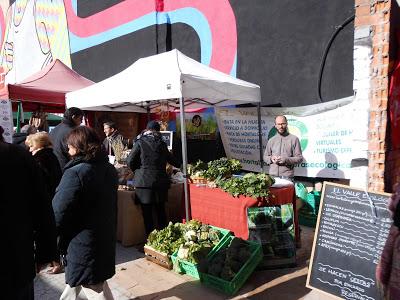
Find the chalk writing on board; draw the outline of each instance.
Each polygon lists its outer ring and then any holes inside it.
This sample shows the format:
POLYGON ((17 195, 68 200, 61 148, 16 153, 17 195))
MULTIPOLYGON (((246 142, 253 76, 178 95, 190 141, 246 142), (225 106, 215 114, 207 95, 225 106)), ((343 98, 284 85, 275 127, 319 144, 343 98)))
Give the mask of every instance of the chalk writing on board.
POLYGON ((322 198, 318 226, 313 248, 312 264, 310 270, 307 285, 346 299, 352 299, 369 300, 378 299, 378 293, 375 278, 375 270, 378 263, 392 223, 387 207, 389 194, 368 192, 340 185, 325 183, 322 198))

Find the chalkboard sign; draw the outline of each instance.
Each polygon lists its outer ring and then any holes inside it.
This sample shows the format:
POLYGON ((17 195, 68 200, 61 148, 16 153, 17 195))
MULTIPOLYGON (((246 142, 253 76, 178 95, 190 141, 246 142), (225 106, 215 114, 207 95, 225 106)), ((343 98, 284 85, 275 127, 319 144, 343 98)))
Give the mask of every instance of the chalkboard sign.
POLYGON ((392 221, 387 206, 390 194, 374 192, 369 192, 343 185, 325 182, 322 193, 318 219, 312 251, 307 283, 307 287, 316 289, 344 299, 372 300, 379 299, 375 271, 389 232, 392 221))
POLYGON ((173 132, 171 131, 160 131, 161 134, 164 141, 167 145, 169 150, 172 150, 173 140, 173 132))

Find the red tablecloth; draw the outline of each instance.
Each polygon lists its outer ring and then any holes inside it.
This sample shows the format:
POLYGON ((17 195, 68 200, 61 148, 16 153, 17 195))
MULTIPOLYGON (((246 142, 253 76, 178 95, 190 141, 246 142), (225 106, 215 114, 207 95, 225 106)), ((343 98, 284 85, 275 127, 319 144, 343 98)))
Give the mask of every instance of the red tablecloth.
POLYGON ((254 198, 245 197, 241 196, 238 198, 233 197, 227 193, 218 188, 199 187, 194 184, 190 184, 190 195, 191 217, 205 223, 233 231, 235 235, 244 239, 248 239, 247 208, 257 206, 266 206, 287 204, 292 202, 295 216, 296 239, 299 237, 298 232, 298 228, 296 208, 296 201, 294 187, 292 186, 281 188, 271 188, 270 191, 275 197, 271 199, 268 204, 259 202, 254 198))

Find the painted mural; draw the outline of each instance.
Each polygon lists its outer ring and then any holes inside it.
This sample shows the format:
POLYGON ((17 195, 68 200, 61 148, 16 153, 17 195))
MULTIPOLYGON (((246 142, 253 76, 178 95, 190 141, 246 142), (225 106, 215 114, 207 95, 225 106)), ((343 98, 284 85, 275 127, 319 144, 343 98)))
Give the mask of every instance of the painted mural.
MULTIPOLYGON (((287 6, 282 4, 283 0, 264 1, 258 0, 250 2, 237 0, 141 0, 107 1, 51 0, 24 0, 8 1, 0 0, 1 6, 0 18, 1 34, 0 71, 0 84, 19 82, 47 65, 51 60, 58 58, 82 75, 96 82, 120 72, 140 57, 148 56, 176 48, 193 58, 220 71, 259 84, 262 88, 263 104, 281 102, 285 107, 288 103, 315 102, 310 86, 314 86, 324 45, 324 39, 310 46, 310 38, 316 35, 315 28, 325 37, 332 32, 332 26, 340 24, 343 16, 353 12, 353 4, 346 0, 319 3, 312 18, 322 24, 310 24, 309 18, 303 19, 305 15, 301 10, 314 11, 315 1, 304 1, 294 4, 296 9, 287 10, 287 6), (294 22, 307 27, 306 31, 297 31, 284 20, 287 13, 294 22), (307 46, 308 61, 300 54, 305 52, 291 47, 292 42, 307 46), (286 72, 286 64, 294 67, 285 74, 277 72, 277 66, 283 66, 280 72, 286 72), (274 12, 281 16, 271 22, 269 15, 274 12), (284 51, 292 51, 279 58, 284 51), (276 80, 283 80, 279 86, 276 80), (269 39, 273 39, 274 43, 268 43, 269 39), (300 87, 305 92, 298 92, 300 87)), ((350 29, 349 38, 333 47, 341 50, 340 56, 328 56, 327 70, 325 80, 330 88, 334 88, 331 78, 347 78, 346 87, 340 86, 336 91, 352 94, 352 63, 353 39, 350 29), (351 63, 342 65, 336 70, 335 60, 344 61, 344 51, 351 63)))
POLYGON ((2 25, 2 32, 4 27, 4 35, 2 34, 2 46, 0 54, 0 67, 4 77, 3 84, 20 82, 46 66, 56 58, 60 59, 67 65, 71 66, 66 15, 64 5, 62 0, 17 0, 7 9, 5 21, 2 25))

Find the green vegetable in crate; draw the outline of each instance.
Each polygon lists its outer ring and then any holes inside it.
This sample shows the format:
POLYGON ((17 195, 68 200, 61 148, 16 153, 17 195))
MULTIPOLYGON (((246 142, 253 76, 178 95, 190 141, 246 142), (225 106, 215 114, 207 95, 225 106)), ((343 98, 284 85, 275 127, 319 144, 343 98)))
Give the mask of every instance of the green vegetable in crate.
MULTIPOLYGON (((178 260, 182 260, 187 261, 193 263, 198 263, 202 261, 208 254, 217 243, 221 240, 222 234, 219 230, 215 229, 208 225, 202 223, 196 220, 192 220, 184 224, 182 228, 184 233, 183 234, 185 242, 180 245, 177 255, 178 260)), ((178 266, 174 266, 175 269, 178 266)))
POLYGON ((181 245, 178 251, 177 255, 178 259, 184 260, 193 263, 198 263, 206 257, 211 250, 213 246, 209 243, 204 242, 204 243, 199 244, 192 242, 188 242, 182 245, 181 245))
POLYGON ((201 229, 202 223, 200 221, 193 219, 191 220, 184 225, 184 226, 187 232, 189 230, 193 230, 197 231, 200 227, 201 229))
POLYGON ((180 245, 185 242, 183 235, 183 224, 179 223, 173 224, 170 222, 167 227, 161 230, 155 230, 150 233, 146 244, 159 251, 170 255, 176 251, 177 251, 180 245))
POLYGON ((206 272, 211 275, 222 278, 222 279, 227 281, 231 281, 240 270, 250 257, 251 253, 248 243, 241 239, 234 237, 227 248, 221 250, 213 257, 212 261, 208 264, 206 272))
POLYGON ((208 228, 210 228, 208 234, 210 242, 211 241, 215 244, 216 244, 220 241, 221 235, 222 235, 220 231, 217 230, 210 227, 208 228))
POLYGON ((197 240, 197 234, 195 230, 188 230, 185 234, 184 236, 185 240, 189 242, 191 241, 196 242, 197 240))

